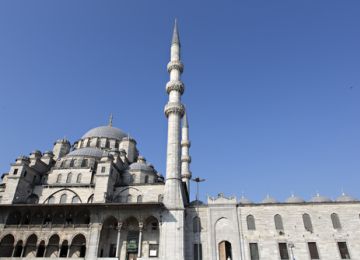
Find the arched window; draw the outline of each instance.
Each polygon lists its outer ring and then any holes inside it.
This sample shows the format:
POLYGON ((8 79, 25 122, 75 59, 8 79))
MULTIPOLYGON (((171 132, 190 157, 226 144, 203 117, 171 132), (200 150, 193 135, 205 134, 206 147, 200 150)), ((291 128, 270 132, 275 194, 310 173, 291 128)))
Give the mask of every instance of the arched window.
POLYGON ((76 194, 72 199, 72 203, 74 204, 75 203, 80 203, 80 199, 76 194))
POLYGON ((62 179, 62 174, 59 174, 57 177, 56 183, 61 183, 62 179))
POLYGON ((196 233, 200 232, 201 230, 201 222, 200 218, 196 216, 196 217, 193 218, 193 232, 196 233))
POLYGON ((110 141, 108 140, 106 140, 106 143, 105 148, 110 148, 110 141))
POLYGON ((141 203, 143 199, 142 195, 138 195, 137 198, 137 202, 140 203, 141 203))
POLYGON ((309 214, 305 213, 304 215, 303 213, 303 221, 305 230, 310 231, 308 232, 313 232, 313 228, 311 218, 309 214))
POLYGON ((341 225, 340 220, 338 214, 334 213, 332 213, 331 216, 332 224, 334 229, 341 229, 341 225))
POLYGON ((86 249, 86 241, 85 237, 81 234, 77 234, 73 239, 71 243, 69 254, 69 257, 74 257, 72 258, 78 257, 82 258, 85 257, 86 249))
POLYGON ((256 230, 255 221, 255 219, 253 215, 248 215, 247 218, 247 226, 248 230, 256 230))
POLYGON ((48 204, 54 204, 55 202, 55 197, 54 196, 50 196, 48 199, 48 204))
POLYGON ((21 240, 19 240, 16 245, 14 250, 13 257, 21 257, 21 255, 23 251, 23 241, 21 240))
POLYGON ((101 146, 101 142, 100 138, 98 138, 96 143, 96 147, 100 148, 101 146))
POLYGON ((61 246, 59 256, 59 257, 63 258, 61 257, 67 257, 68 253, 69 246, 68 245, 68 241, 66 240, 64 240, 61 246))
POLYGON ((74 167, 75 161, 75 159, 72 159, 70 162, 70 167, 74 167))
POLYGON ((71 183, 72 175, 71 171, 67 176, 66 183, 71 183))
POLYGON ((45 242, 43 239, 43 242, 42 240, 38 246, 37 253, 36 252, 36 257, 43 257, 45 252, 45 242))
POLYGON ((119 147, 119 142, 117 140, 115 143, 115 148, 118 149, 119 147))
POLYGON ((145 183, 149 183, 149 176, 147 174, 145 177, 145 181, 144 179, 145 183))
POLYGON ((82 174, 80 172, 77 176, 76 184, 77 183, 81 183, 82 174))
POLYGON ((83 159, 82 162, 81 167, 88 167, 88 159, 83 159))
POLYGON ((60 204, 63 204, 67 202, 67 195, 66 194, 62 194, 60 200, 60 204))
POLYGON ((91 140, 89 138, 87 141, 87 147, 90 147, 91 140))
POLYGON ((274 219, 276 230, 280 231, 284 230, 283 225, 282 217, 278 214, 277 213, 274 217, 274 219))
POLYGON ((11 234, 9 234, 7 235, 1 239, 0 244, 0 257, 11 257, 13 253, 15 239, 14 238, 11 234))

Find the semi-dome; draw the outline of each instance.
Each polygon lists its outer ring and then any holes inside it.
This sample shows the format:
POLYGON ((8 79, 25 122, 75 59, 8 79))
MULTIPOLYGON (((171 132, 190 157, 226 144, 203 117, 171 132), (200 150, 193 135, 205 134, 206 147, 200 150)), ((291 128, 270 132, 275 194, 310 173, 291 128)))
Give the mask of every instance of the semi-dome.
POLYGON ((311 200, 311 202, 321 203, 322 202, 331 202, 331 199, 327 198, 329 197, 322 196, 318 193, 317 192, 316 196, 314 196, 311 200))
POLYGON ((67 155, 67 157, 78 156, 83 156, 96 157, 101 158, 106 152, 100 149, 96 148, 88 147, 83 147, 85 148, 78 149, 71 152, 67 155))
POLYGON ((99 127, 93 128, 83 135, 82 139, 94 137, 101 137, 113 139, 116 139, 120 141, 125 137, 128 135, 125 133, 120 129, 115 127, 109 126, 101 126, 99 127))
POLYGON ((242 195, 240 199, 239 198, 239 203, 242 204, 252 204, 253 202, 244 196, 242 195))
POLYGON ((267 204, 277 203, 277 200, 274 198, 268 195, 266 197, 262 202, 262 203, 267 204))
POLYGON ((287 197, 286 203, 303 203, 305 202, 301 197, 295 196, 293 193, 288 199, 287 197))
POLYGON ((357 199, 344 193, 343 193, 335 200, 338 202, 349 202, 358 201, 357 199))

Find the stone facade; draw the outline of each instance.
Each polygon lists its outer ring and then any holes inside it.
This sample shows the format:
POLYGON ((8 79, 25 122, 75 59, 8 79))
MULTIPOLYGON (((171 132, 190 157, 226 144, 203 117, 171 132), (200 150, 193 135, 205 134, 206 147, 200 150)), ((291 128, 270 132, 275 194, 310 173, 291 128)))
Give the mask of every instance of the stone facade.
POLYGON ((165 178, 139 154, 136 141, 121 130, 112 126, 112 116, 108 125, 91 129, 72 145, 67 139, 56 140, 51 152, 34 151, 28 156, 19 156, 4 175, 0 188, 0 259, 27 258, 67 258, 131 260, 135 259, 190 260, 253 260, 264 259, 268 260, 345 259, 360 259, 360 202, 344 193, 334 202, 318 194, 309 203, 293 195, 282 204, 269 196, 260 203, 253 203, 245 198, 225 197, 222 193, 213 198, 209 197, 206 203, 197 200, 189 202, 189 183, 192 177, 190 169, 191 158, 190 153, 189 126, 181 97, 185 90, 184 84, 180 78, 184 68, 180 56, 180 41, 176 23, 171 44, 170 62, 167 67, 171 80, 165 85, 169 99, 164 111, 168 121, 166 172, 165 178))

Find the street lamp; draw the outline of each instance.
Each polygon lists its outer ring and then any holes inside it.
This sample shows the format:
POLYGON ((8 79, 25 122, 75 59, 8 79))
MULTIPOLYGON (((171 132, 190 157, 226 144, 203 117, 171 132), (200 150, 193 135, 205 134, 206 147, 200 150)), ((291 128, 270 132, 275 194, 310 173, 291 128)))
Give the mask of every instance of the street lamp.
POLYGON ((206 180, 204 179, 199 178, 201 177, 197 177, 190 180, 196 182, 197 188, 196 197, 196 199, 195 204, 196 202, 195 208, 198 219, 197 223, 197 228, 199 235, 199 240, 197 248, 197 259, 195 260, 202 260, 202 256, 200 259, 200 255, 201 237, 201 227, 199 213, 199 209, 198 207, 200 203, 199 196, 199 186, 200 182, 204 182, 206 180))

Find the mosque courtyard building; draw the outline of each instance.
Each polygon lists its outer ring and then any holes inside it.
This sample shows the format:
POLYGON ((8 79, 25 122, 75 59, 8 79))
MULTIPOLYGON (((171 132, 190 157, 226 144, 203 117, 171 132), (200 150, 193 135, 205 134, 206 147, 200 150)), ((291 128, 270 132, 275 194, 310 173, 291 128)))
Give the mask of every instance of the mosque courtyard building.
POLYGON ((334 201, 317 193, 309 202, 293 195, 284 202, 279 202, 268 195, 261 203, 255 203, 244 197, 227 197, 222 194, 207 198, 206 203, 199 200, 190 201, 190 182, 193 178, 190 168, 191 159, 190 154, 189 125, 186 112, 181 99, 185 87, 181 79, 183 65, 180 55, 181 47, 178 29, 175 22, 171 45, 170 60, 167 67, 170 77, 166 87, 169 98, 164 110, 168 123, 166 166, 165 177, 158 173, 155 167, 143 157, 137 147, 137 141, 122 130, 113 126, 111 118, 108 125, 94 128, 85 133, 78 141, 71 143, 65 139, 60 139, 55 142, 51 151, 34 151, 28 156, 19 156, 4 175, 0 187, 0 260, 27 258, 109 259, 130 260, 140 259, 183 260, 301 260, 322 259, 326 260, 349 259, 360 259, 360 201, 343 193, 334 201))

